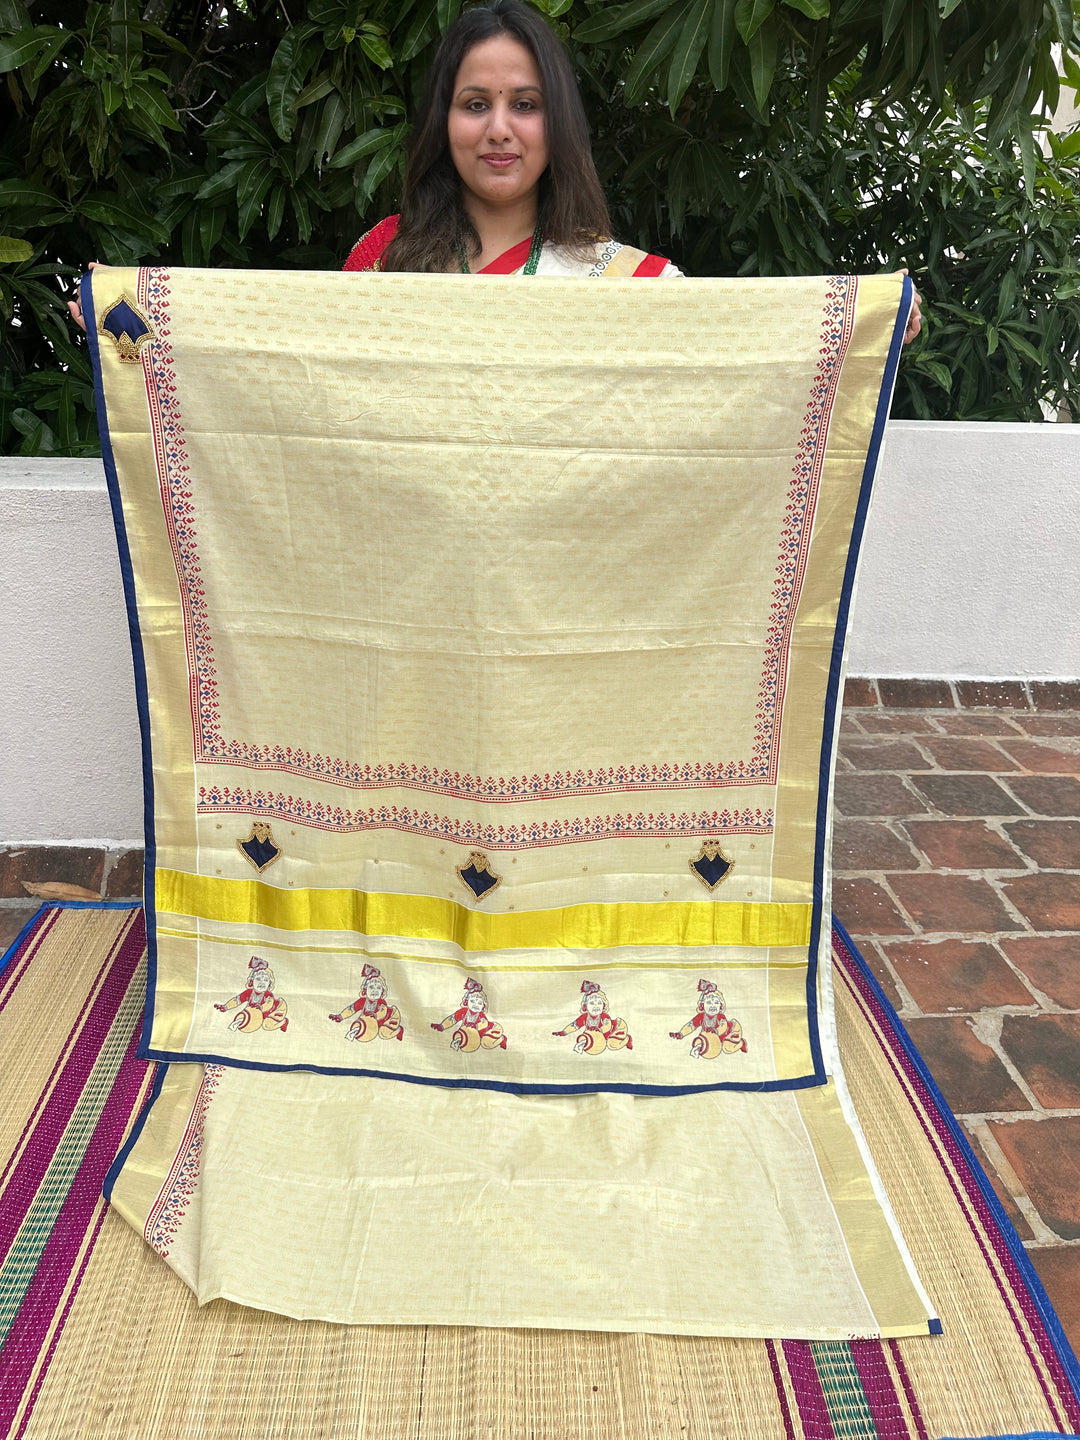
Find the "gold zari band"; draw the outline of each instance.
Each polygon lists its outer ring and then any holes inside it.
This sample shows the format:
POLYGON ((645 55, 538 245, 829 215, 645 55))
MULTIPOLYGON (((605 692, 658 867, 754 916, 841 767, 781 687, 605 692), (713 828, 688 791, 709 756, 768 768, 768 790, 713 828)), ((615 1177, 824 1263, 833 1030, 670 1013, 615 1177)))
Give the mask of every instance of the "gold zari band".
POLYGON ((791 947, 809 944, 812 908, 809 904, 741 902, 588 903, 550 910, 491 915, 474 912, 454 901, 432 897, 338 889, 279 889, 256 880, 233 880, 160 869, 154 875, 157 914, 185 915, 240 924, 256 924, 284 931, 349 932, 366 935, 393 935, 455 943, 464 951, 579 948, 595 950, 640 945, 791 947))

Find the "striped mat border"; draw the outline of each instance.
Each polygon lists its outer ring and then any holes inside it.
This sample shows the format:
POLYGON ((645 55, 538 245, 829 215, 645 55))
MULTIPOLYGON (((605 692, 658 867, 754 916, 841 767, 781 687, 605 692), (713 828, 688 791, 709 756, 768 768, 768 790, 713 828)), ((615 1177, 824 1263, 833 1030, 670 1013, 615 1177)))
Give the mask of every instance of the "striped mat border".
MULTIPOLYGON (((131 913, 98 971, 76 1021, 60 1045, 55 1065, 13 1150, 0 1171, 0 1435, 16 1440, 30 1419, 33 1396, 42 1384, 108 1209, 101 1190, 108 1169, 149 1094, 154 1068, 135 1054, 145 995, 145 930, 140 907, 80 902, 78 908, 127 909, 131 913), (12 1431, 13 1420, 22 1410, 18 1431, 12 1431), (31 1404, 22 1407, 29 1389, 31 1404)), ((18 937, 0 963, 0 1019, 8 1005, 68 904, 44 905, 18 937)))
MULTIPOLYGON (((129 913, 95 977, 77 1019, 63 1040, 47 1083, 0 1174, 0 1435, 16 1440, 24 1433, 106 1215, 101 1184, 147 1099, 158 1067, 138 1059, 135 1052, 145 995, 145 933, 141 909, 117 903, 43 905, 0 961, 0 1017, 66 908, 126 909, 129 913)), ((999 1282, 1001 1300, 1015 1323, 1058 1429, 1037 1434, 1076 1435, 1080 1428, 1080 1369, 1029 1258, 960 1128, 883 992, 844 930, 834 921, 836 972, 877 1036, 894 1075, 915 1108, 930 1118, 923 1126, 952 1182, 954 1195, 999 1282)), ((899 1341, 846 1342, 764 1341, 786 1434, 792 1440, 931 1440, 899 1341)), ((998 1435, 991 1440, 1036 1440, 998 1435)))

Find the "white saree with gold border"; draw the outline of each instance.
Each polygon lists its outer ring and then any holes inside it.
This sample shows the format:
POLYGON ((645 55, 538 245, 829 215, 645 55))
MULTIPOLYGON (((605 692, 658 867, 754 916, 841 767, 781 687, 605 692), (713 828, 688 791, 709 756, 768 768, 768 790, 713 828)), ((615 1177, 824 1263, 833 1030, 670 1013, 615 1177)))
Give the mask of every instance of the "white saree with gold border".
POLYGON ((935 1323, 865 1151, 836 1060, 828 963, 829 801, 847 608, 911 288, 895 278, 584 285, 579 279, 106 270, 89 286, 110 478, 132 618, 148 792, 147 907, 151 976, 142 1054, 169 1063, 153 1106, 111 1181, 112 1200, 197 1292, 306 1317, 354 1322, 483 1324, 825 1338, 925 1333, 935 1323))

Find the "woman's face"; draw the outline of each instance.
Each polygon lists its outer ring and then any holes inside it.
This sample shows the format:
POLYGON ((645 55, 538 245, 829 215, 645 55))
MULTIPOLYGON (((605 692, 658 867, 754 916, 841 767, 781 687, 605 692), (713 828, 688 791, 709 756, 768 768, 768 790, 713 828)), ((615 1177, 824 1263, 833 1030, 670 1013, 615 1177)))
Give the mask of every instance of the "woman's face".
POLYGON ((448 137, 452 160, 467 190, 485 204, 498 206, 517 203, 534 192, 548 163, 540 75, 532 54, 523 44, 507 35, 499 35, 475 45, 465 56, 456 77, 448 119, 448 137))

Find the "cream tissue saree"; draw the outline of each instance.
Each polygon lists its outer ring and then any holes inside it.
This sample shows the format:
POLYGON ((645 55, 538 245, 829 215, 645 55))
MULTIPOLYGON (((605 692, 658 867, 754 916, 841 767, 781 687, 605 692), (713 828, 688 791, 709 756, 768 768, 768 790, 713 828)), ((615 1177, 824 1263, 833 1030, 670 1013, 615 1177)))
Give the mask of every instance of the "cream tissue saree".
POLYGON ((580 279, 99 269, 85 287, 100 383, 102 430, 129 606, 144 741, 150 982, 141 1054, 161 1062, 153 1101, 109 1179, 110 1200, 196 1293, 303 1317, 358 1323, 438 1323, 830 1339, 924 1334, 938 1327, 873 1168, 837 1063, 829 961, 830 792, 846 629, 858 551, 911 291, 898 277, 640 283, 616 265, 597 287, 580 279))

